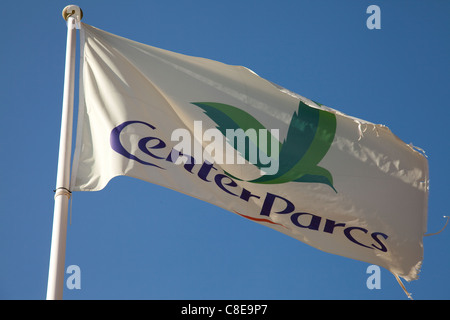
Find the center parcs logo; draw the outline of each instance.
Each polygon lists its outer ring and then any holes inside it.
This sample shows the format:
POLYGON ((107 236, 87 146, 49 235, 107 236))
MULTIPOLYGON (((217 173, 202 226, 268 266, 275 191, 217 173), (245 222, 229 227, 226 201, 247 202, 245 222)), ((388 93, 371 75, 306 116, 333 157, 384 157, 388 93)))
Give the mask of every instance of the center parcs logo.
MULTIPOLYGON (((332 113, 321 109, 310 107, 300 100, 297 112, 292 115, 286 137, 283 142, 277 140, 260 122, 247 112, 233 106, 221 103, 211 102, 193 102, 193 104, 204 110, 204 113, 216 123, 216 127, 225 137, 228 130, 243 130, 246 134, 247 142, 245 146, 246 150, 237 150, 237 142, 228 140, 227 143, 241 153, 247 161, 258 167, 263 173, 265 164, 261 162, 259 156, 256 161, 251 161, 249 149, 253 146, 259 154, 264 153, 278 161, 279 165, 277 172, 273 174, 265 174, 255 179, 250 180, 246 182, 261 184, 278 184, 290 182, 309 183, 319 183, 327 185, 337 192, 333 185, 333 178, 331 173, 326 169, 318 165, 327 153, 334 139, 336 128, 336 116, 332 113), (248 134, 250 128, 257 131, 264 130, 268 135, 266 141, 275 141, 279 144, 273 149, 273 143, 267 143, 267 148, 261 148, 261 143, 254 141, 255 136, 248 134)), ((244 180, 236 176, 226 173, 235 179, 244 180)))

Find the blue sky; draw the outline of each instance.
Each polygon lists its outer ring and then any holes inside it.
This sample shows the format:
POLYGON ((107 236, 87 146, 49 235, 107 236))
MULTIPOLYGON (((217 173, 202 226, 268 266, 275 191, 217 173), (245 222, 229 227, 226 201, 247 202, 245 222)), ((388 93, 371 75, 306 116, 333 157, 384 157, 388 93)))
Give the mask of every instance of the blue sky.
MULTIPOLYGON (((447 205, 450 174, 447 168, 450 155, 449 107, 450 95, 450 2, 442 0, 418 1, 355 0, 279 1, 80 1, 74 2, 84 10, 83 22, 115 34, 164 49, 248 67, 263 77, 301 95, 353 116, 387 126, 404 141, 423 148, 427 153, 430 169, 430 191, 428 221, 428 232, 437 232, 445 223, 444 215, 450 215, 447 205), (366 8, 373 3, 381 8, 381 30, 368 30, 366 8)), ((103 191, 75 193, 72 199, 72 214, 67 236, 66 266, 77 265, 81 271, 81 289, 64 290, 64 299, 408 299, 391 273, 381 269, 381 289, 369 290, 366 285, 368 264, 323 252, 261 225, 253 223, 212 205, 137 179, 122 177, 112 180, 103 191)), ((61 12, 67 3, 51 0, 38 4, 34 1, 9 1, 2 4, 0 60, 3 64, 0 79, 1 96, 0 157, 0 299, 45 299, 47 282, 53 212, 53 190, 55 186, 63 87, 66 28, 61 12)), ((425 256, 420 279, 404 285, 415 299, 450 299, 449 229, 438 235, 424 238, 425 256)))

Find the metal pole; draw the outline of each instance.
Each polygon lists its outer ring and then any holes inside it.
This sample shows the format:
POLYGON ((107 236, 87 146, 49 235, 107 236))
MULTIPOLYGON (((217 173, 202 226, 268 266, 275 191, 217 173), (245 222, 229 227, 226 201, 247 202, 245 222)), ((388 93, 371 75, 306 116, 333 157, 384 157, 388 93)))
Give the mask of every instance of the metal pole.
POLYGON ((62 113, 60 141, 57 174, 52 235, 47 292, 47 300, 62 299, 63 295, 65 267, 65 256, 67 225, 68 207, 71 192, 69 191, 70 177, 70 167, 72 143, 73 110, 75 71, 76 43, 76 25, 81 18, 81 9, 73 4, 63 9, 63 17, 67 20, 67 36, 65 70, 64 87, 62 113))

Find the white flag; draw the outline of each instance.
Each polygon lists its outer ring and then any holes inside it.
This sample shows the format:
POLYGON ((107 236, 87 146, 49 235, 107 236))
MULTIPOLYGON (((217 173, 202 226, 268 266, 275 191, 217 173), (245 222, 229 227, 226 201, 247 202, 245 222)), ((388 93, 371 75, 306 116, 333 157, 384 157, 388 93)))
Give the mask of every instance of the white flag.
POLYGON ((404 143, 386 127, 348 116, 291 92, 268 81, 246 68, 171 52, 142 44, 111 34, 82 23, 81 34, 82 54, 78 126, 71 185, 72 191, 90 191, 103 189, 114 176, 126 175, 164 186, 208 202, 295 238, 323 251, 379 265, 408 280, 416 280, 423 258, 423 236, 426 231, 428 184, 428 167, 426 158, 411 146, 404 143))

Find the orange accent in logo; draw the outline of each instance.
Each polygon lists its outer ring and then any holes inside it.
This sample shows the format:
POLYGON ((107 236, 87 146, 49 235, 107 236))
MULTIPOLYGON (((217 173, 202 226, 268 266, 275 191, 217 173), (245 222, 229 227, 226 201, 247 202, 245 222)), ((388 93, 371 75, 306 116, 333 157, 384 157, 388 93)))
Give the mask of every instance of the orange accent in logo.
POLYGON ((256 218, 244 215, 236 211, 233 211, 237 214, 243 217, 253 221, 260 222, 266 222, 272 224, 279 225, 285 228, 287 228, 283 225, 278 223, 276 223, 270 220, 261 218, 256 218))

